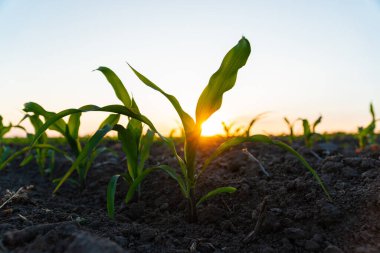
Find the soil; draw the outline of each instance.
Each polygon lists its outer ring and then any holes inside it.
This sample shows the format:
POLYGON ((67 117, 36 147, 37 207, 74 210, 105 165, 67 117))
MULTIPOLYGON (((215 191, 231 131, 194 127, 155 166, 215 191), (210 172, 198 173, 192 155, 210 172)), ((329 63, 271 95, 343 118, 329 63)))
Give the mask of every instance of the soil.
MULTIPOLYGON (((299 143, 293 144, 294 148, 301 152, 325 182, 333 201, 329 201, 310 173, 291 155, 279 148, 263 144, 244 144, 225 153, 212 163, 208 171, 201 176, 196 193, 200 196, 216 187, 233 186, 239 189, 233 194, 220 195, 202 204, 198 209, 199 221, 193 224, 187 222, 187 204, 175 182, 162 172, 154 172, 143 182, 141 199, 126 206, 122 203, 128 186, 120 180, 116 200, 116 221, 109 220, 106 213, 106 190, 108 181, 112 175, 121 173, 126 169, 119 144, 111 141, 104 144, 116 151, 117 157, 109 153, 98 158, 89 172, 87 187, 82 191, 73 185, 65 184, 55 196, 51 195, 54 185, 48 177, 41 177, 34 163, 20 169, 16 161, 0 173, 0 206, 4 204, 0 209, 0 252, 158 252, 259 252, 263 253, 282 252, 318 252, 331 253, 348 252, 365 253, 380 252, 380 151, 371 150, 355 153, 356 142, 352 137, 346 136, 315 145, 314 151, 321 158, 317 157, 299 143), (242 148, 247 148, 266 168, 270 176, 265 175, 260 169, 259 165, 242 152, 242 148), (17 190, 17 196, 5 203, 17 190)), ((177 167, 176 161, 165 145, 156 142, 152 149, 148 165, 167 164, 177 167)), ((206 139, 200 151, 199 160, 204 160, 221 140, 206 139)), ((70 164, 60 157, 57 161, 56 173, 61 175, 70 164)))

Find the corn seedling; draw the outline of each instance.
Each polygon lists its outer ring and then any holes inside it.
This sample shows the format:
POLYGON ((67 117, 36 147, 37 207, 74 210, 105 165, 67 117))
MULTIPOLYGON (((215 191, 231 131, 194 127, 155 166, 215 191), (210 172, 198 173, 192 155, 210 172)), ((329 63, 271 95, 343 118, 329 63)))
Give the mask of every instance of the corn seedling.
MULTIPOLYGON (((3 165, 11 155, 11 154, 15 152, 8 146, 3 143, 4 136, 11 131, 12 128, 17 128, 21 129, 25 131, 25 128, 18 124, 19 125, 12 125, 10 122, 8 125, 4 125, 3 120, 3 118, 0 114, 0 171, 3 166, 3 165)), ((5 163, 4 166, 6 165, 5 163)))
POLYGON ((247 127, 245 131, 245 137, 249 137, 250 135, 251 130, 255 123, 268 113, 269 112, 262 112, 264 113, 257 114, 250 122, 247 127))
POLYGON ((312 148, 315 141, 315 137, 320 136, 317 132, 316 134, 316 129, 317 125, 319 125, 322 119, 322 116, 321 116, 316 120, 315 120, 311 127, 310 124, 308 120, 306 119, 299 119, 302 120, 303 128, 303 137, 305 144, 306 147, 310 149, 312 148))
POLYGON ((285 117, 283 118, 287 125, 289 129, 289 140, 291 144, 293 143, 295 139, 294 131, 294 127, 295 123, 299 120, 298 119, 293 121, 294 122, 290 122, 287 117, 285 117))
POLYGON ((89 111, 103 111, 121 114, 138 120, 146 124, 152 131, 157 133, 168 145, 177 159, 180 169, 180 175, 172 168, 166 165, 160 165, 152 168, 144 169, 142 174, 140 174, 129 188, 125 201, 128 203, 132 198, 139 185, 146 176, 156 170, 162 169, 172 178, 176 180, 184 197, 188 200, 189 208, 189 221, 194 223, 197 219, 197 206, 213 196, 223 193, 231 193, 237 190, 232 187, 222 187, 212 190, 198 199, 196 197, 196 183, 201 174, 206 170, 211 162, 219 155, 228 149, 244 142, 260 142, 272 144, 281 147, 296 156, 301 162, 313 175, 328 197, 330 197, 322 181, 316 173, 303 157, 290 147, 282 142, 270 139, 269 137, 261 135, 256 135, 248 137, 236 137, 228 140, 220 145, 208 159, 204 163, 199 171, 196 170, 197 165, 196 161, 199 142, 201 136, 202 124, 215 112, 220 109, 224 93, 233 88, 236 81, 238 70, 244 66, 250 54, 251 50, 248 40, 243 37, 225 56, 220 67, 211 77, 208 84, 199 97, 196 109, 196 119, 194 120, 189 114, 184 111, 176 98, 172 95, 165 92, 155 84, 131 66, 132 70, 136 75, 144 84, 165 96, 171 103, 181 119, 185 135, 184 150, 184 157, 179 156, 177 152, 173 141, 161 135, 156 129, 150 120, 132 106, 128 93, 118 77, 112 72, 103 73, 114 88, 119 99, 122 100, 124 105, 111 105, 103 107, 92 105, 84 106, 78 109, 70 109, 62 111, 47 121, 40 129, 35 139, 50 126, 63 117, 72 114, 89 111))
MULTIPOLYGON (((114 206, 117 180, 121 177, 127 182, 130 187, 143 175, 146 161, 149 157, 150 151, 154 138, 154 132, 148 129, 144 135, 143 132, 143 126, 142 122, 134 118, 129 117, 128 125, 125 127, 119 124, 114 125, 112 130, 116 131, 118 138, 122 145, 122 149, 126 156, 127 168, 126 172, 120 175, 114 175, 109 182, 107 190, 107 209, 109 217, 113 219, 114 217, 115 210, 114 206)), ((99 67, 98 70, 103 73, 113 88, 116 95, 125 106, 130 108, 137 112, 139 112, 138 106, 133 98, 128 93, 123 84, 113 71, 105 67, 99 67)), ((142 184, 137 184, 137 198, 140 199, 141 192, 140 185, 142 184)))
POLYGON ((294 154, 314 176, 325 192, 329 197, 328 193, 319 177, 303 157, 290 147, 283 143, 278 141, 273 141, 268 137, 260 135, 256 135, 251 137, 236 137, 228 140, 219 146, 215 152, 206 160, 199 172, 196 171, 196 160, 199 142, 202 129, 202 124, 215 112, 221 107, 224 93, 233 88, 236 81, 238 70, 246 64, 251 51, 249 41, 243 37, 235 47, 230 50, 224 58, 220 67, 211 77, 208 84, 199 97, 196 109, 196 118, 195 120, 187 113, 182 108, 177 99, 173 96, 166 93, 155 84, 136 70, 131 67, 136 76, 146 85, 164 95, 171 103, 177 112, 182 122, 185 133, 185 138, 184 159, 177 156, 183 177, 176 176, 179 185, 183 193, 189 204, 189 221, 194 223, 197 219, 196 207, 206 200, 216 195, 223 193, 231 193, 237 190, 232 187, 220 187, 209 192, 198 200, 196 200, 195 193, 197 179, 207 168, 210 163, 220 154, 231 147, 247 141, 255 141, 269 143, 279 146, 294 154))
POLYGON ((359 127, 358 130, 357 137, 359 145, 360 150, 364 149, 367 145, 371 145, 375 144, 376 138, 375 130, 376 128, 376 122, 380 119, 376 119, 375 113, 374 110, 373 105, 374 104, 370 103, 370 107, 371 121, 368 125, 367 127, 359 127))
MULTIPOLYGON (((77 183, 83 188, 85 186, 87 174, 95 158, 101 153, 105 151, 105 148, 91 148, 91 152, 86 154, 86 159, 81 160, 78 164, 73 162, 79 157, 83 150, 88 150, 88 143, 83 148, 80 141, 79 132, 81 112, 78 112, 70 115, 67 123, 61 118, 52 124, 49 129, 60 133, 65 139, 70 146, 71 152, 74 157, 70 159, 75 165, 73 169, 77 171, 78 177, 77 183)), ((32 121, 36 129, 40 129, 42 126, 40 117, 44 117, 45 123, 56 115, 56 113, 47 111, 39 104, 32 102, 24 104, 24 111, 33 114, 29 116, 32 121)), ((101 124, 97 132, 90 138, 89 142, 96 142, 95 146, 100 142, 101 137, 99 141, 97 136, 105 134, 106 130, 103 128, 107 125, 115 125, 119 119, 119 115, 109 115, 101 124)), ((43 133, 34 135, 33 144, 44 144, 46 135, 44 131, 43 133)))
MULTIPOLYGON (((21 162, 20 166, 24 166, 28 164, 34 158, 39 169, 40 175, 47 175, 47 174, 51 175, 53 171, 55 162, 55 150, 48 148, 35 148, 33 153, 29 152, 29 155, 25 157, 25 159, 21 162)), ((34 133, 37 133, 38 129, 43 125, 43 121, 40 119, 39 115, 32 115, 26 114, 19 124, 23 121, 28 118, 30 122, 34 129, 34 133)), ((40 145, 44 145, 49 146, 48 141, 48 137, 46 133, 45 133, 39 138, 38 143, 40 145)), ((25 130, 28 140, 32 141, 34 137, 34 134, 29 133, 25 130)))
POLYGON ((238 135, 241 129, 240 127, 237 128, 233 131, 232 132, 233 127, 237 124, 234 122, 232 122, 228 124, 227 123, 223 121, 221 124, 222 124, 224 132, 224 136, 227 138, 228 138, 238 135))

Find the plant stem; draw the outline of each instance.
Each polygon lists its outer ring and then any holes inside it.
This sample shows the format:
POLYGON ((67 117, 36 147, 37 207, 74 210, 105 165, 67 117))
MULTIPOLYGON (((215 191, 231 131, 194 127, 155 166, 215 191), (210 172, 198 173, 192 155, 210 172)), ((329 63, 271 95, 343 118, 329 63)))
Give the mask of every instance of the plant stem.
POLYGON ((196 223, 198 220, 196 205, 195 196, 194 188, 191 188, 190 191, 190 195, 188 200, 189 206, 189 222, 192 223, 196 223))

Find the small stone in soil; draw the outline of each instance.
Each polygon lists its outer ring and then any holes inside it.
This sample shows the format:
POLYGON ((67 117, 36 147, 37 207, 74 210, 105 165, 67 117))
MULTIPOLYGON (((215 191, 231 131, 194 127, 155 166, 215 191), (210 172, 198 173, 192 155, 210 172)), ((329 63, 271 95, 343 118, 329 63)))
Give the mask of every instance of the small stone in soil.
POLYGON ((324 250, 323 253, 344 253, 341 249, 333 245, 331 245, 327 246, 324 250))
POLYGON ((285 235, 290 239, 302 239, 306 237, 306 232, 303 230, 299 228, 286 228, 284 231, 285 235))

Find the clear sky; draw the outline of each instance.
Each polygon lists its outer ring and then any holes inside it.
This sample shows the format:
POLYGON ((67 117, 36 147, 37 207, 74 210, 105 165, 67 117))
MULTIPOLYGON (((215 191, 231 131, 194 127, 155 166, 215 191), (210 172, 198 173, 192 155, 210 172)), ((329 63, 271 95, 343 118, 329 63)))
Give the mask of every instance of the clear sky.
MULTIPOLYGON (((254 127, 255 132, 281 133, 287 131, 281 117, 287 116, 291 119, 306 117, 313 120, 322 114, 323 118, 319 131, 354 131, 360 125, 367 124, 370 119, 368 108, 371 100, 380 116, 380 0, 329 0, 307 1, 302 0, 228 1, 221 0, 211 1, 126 1, 67 0, 63 1, 39 0, 0 0, 0 114, 8 121, 17 122, 22 116, 23 103, 34 100, 53 112, 92 103, 102 105, 119 103, 111 87, 100 73, 91 71, 99 66, 108 66, 116 72, 136 99, 142 112, 152 120, 162 132, 167 133, 176 123, 178 119, 170 104, 159 94, 140 83, 127 66, 126 61, 168 92, 176 96, 183 104, 185 110, 194 115, 197 100, 212 73, 217 70, 224 55, 243 35, 251 41, 252 51, 248 64, 239 72, 236 87, 225 94, 222 109, 210 119, 210 123, 219 126, 221 121, 236 121, 240 124, 247 124, 252 116, 265 111, 271 112, 266 118, 254 127)), ((83 118, 82 134, 91 133, 106 115, 93 113, 83 118)))

